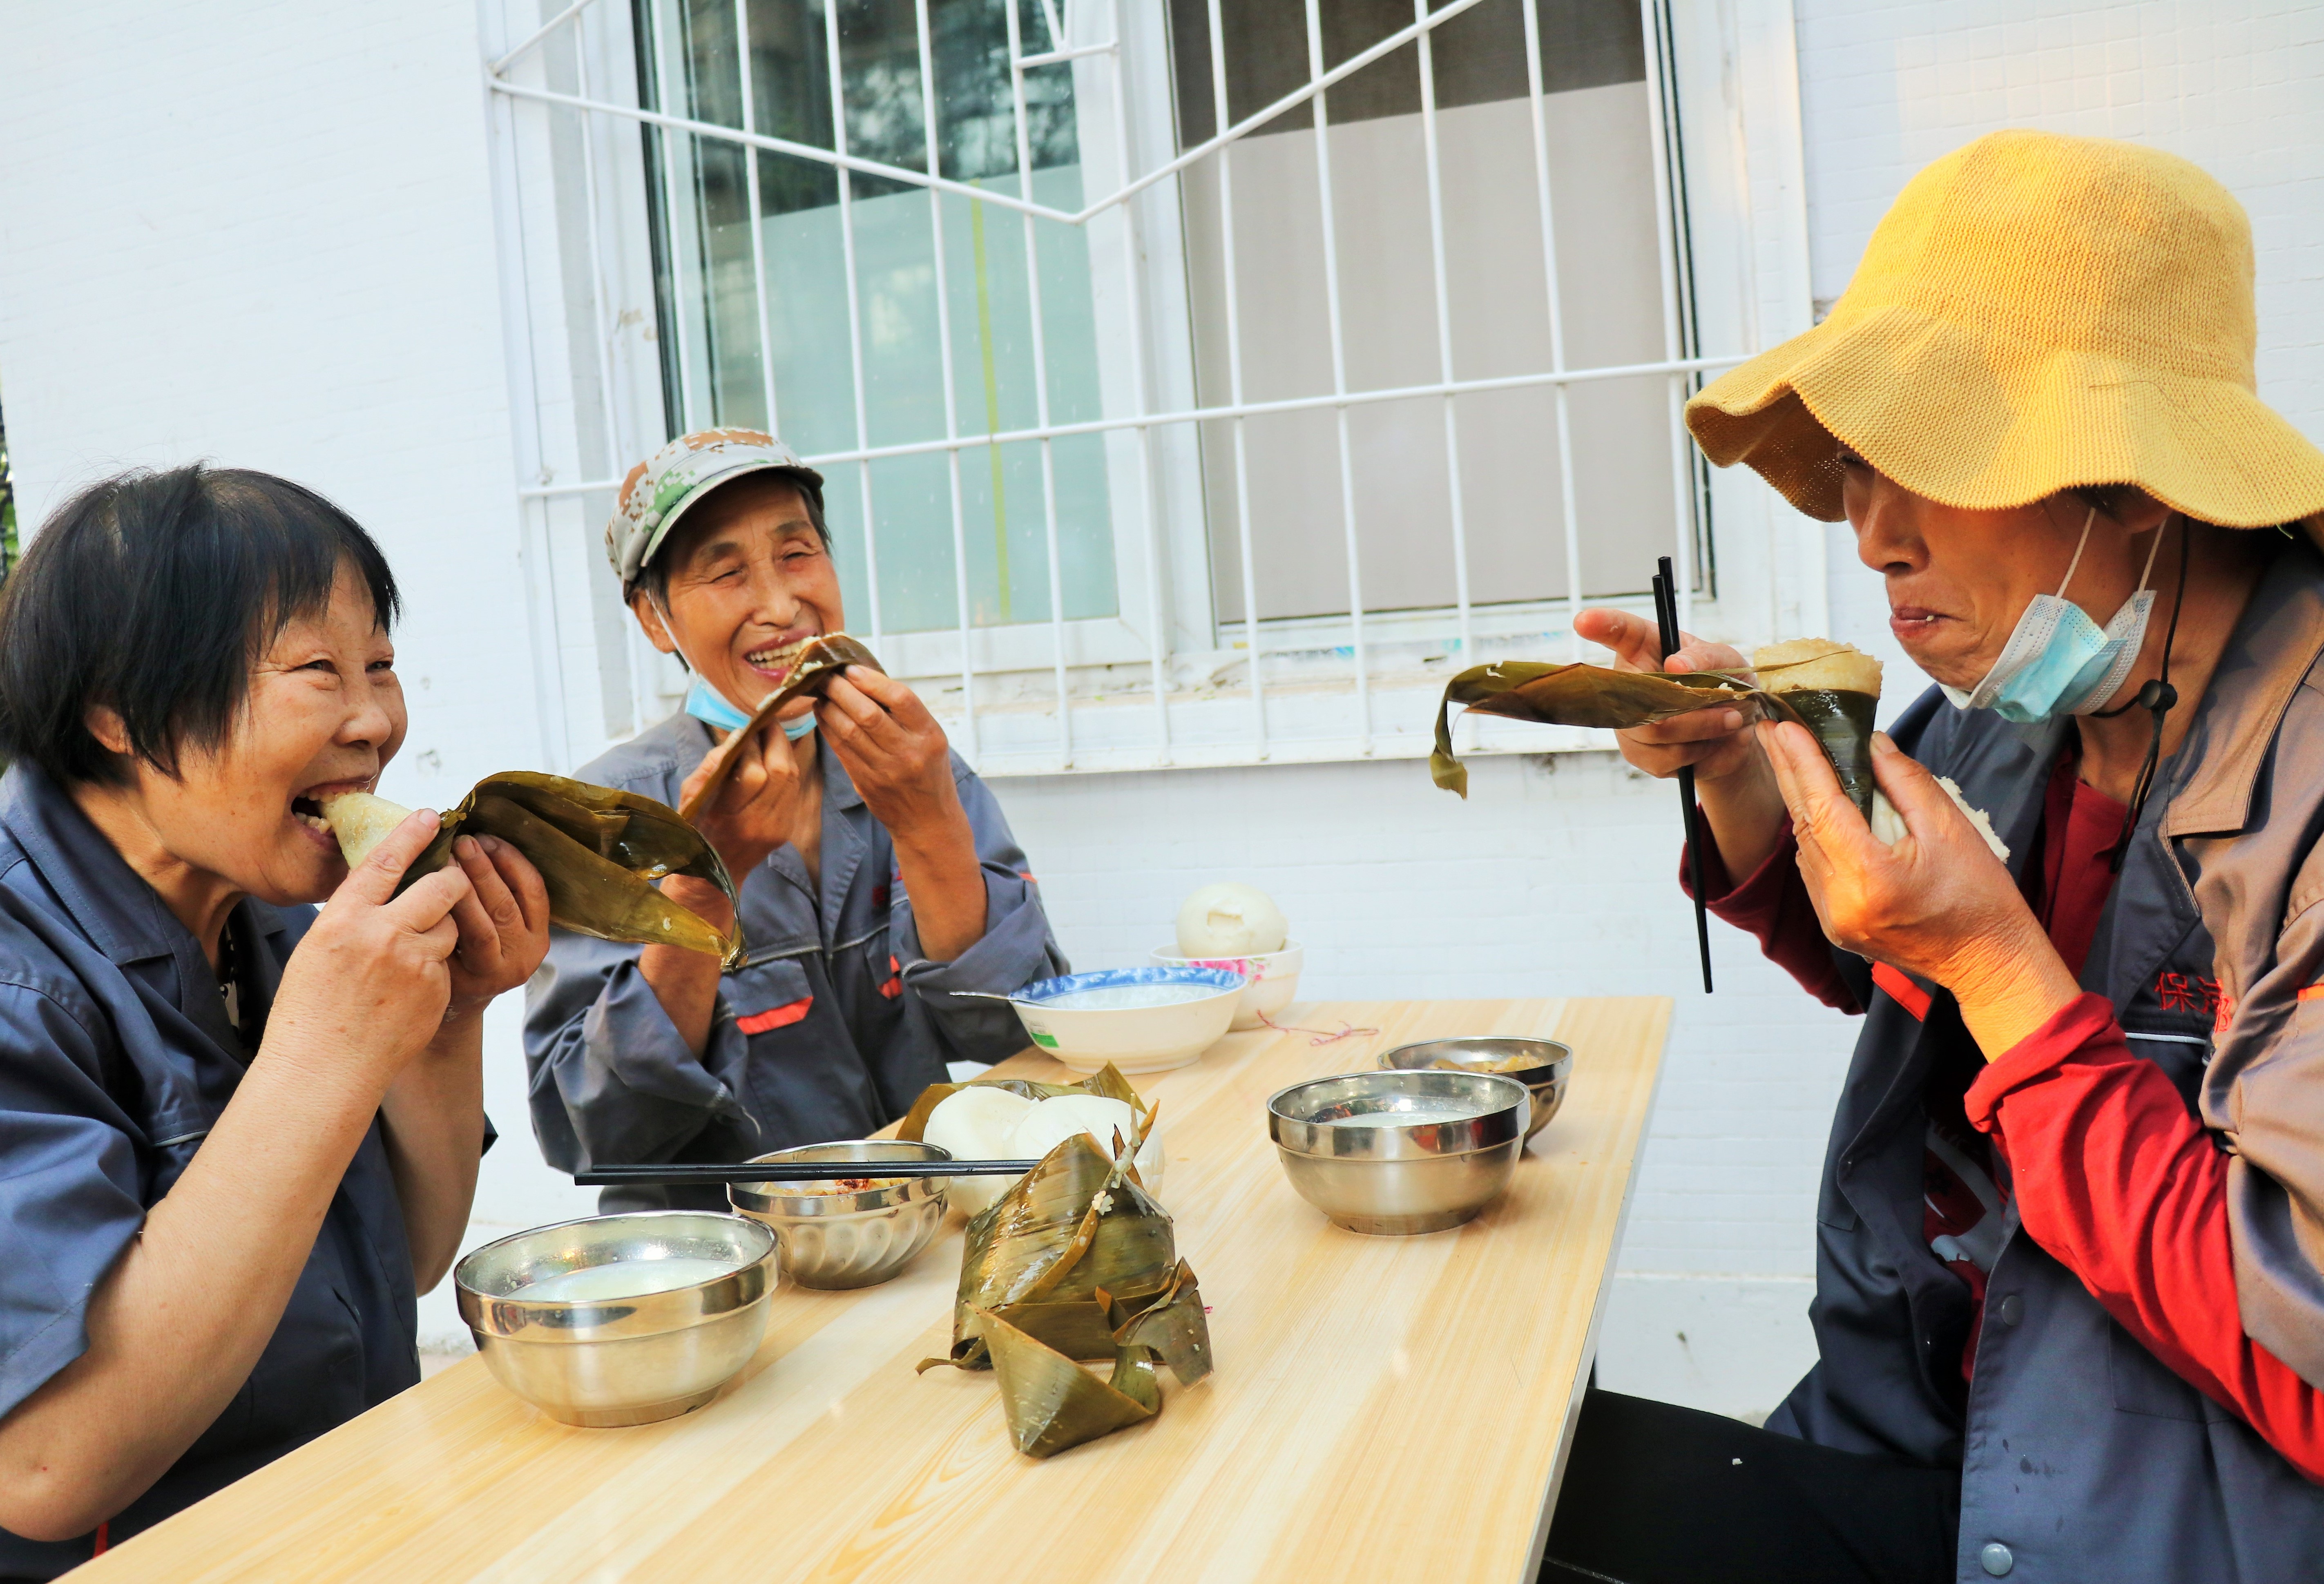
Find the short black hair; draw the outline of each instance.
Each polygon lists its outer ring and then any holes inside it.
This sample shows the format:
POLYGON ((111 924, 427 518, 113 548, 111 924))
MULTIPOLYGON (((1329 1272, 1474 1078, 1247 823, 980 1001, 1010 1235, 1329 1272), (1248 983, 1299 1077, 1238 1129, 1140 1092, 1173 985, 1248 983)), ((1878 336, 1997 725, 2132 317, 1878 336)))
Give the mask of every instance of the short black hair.
POLYGON ((380 547, 346 512, 312 490, 266 473, 194 465, 122 473, 84 490, 49 518, 0 592, 0 753, 36 764, 62 783, 124 784, 131 778, 128 760, 106 749, 86 724, 91 708, 107 706, 121 715, 133 755, 174 778, 183 746, 222 747, 248 697, 253 666, 291 621, 327 610, 340 566, 350 566, 366 586, 383 631, 400 612, 400 594, 380 547))
MULTIPOLYGON (((641 589, 649 593, 658 609, 667 611, 667 592, 670 568, 684 557, 679 554, 698 527, 690 511, 659 545, 624 592, 625 603, 641 589)), ((760 469, 715 486, 709 494, 755 480, 780 482, 798 491, 803 501, 810 521, 827 552, 832 548, 832 537, 826 523, 821 488, 807 478, 788 469, 760 469)))

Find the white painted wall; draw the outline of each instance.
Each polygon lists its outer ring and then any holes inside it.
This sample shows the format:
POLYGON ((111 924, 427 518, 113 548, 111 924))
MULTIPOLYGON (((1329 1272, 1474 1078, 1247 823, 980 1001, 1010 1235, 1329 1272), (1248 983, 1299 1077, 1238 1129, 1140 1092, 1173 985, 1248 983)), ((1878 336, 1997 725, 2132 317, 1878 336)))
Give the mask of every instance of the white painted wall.
MULTIPOLYGON (((475 16, 466 0, 403 0, 400 5, 82 2, 0 14, 0 375, 27 521, 112 466, 202 456, 285 472, 333 493, 380 534, 408 587, 401 648, 413 703, 413 737, 387 788, 410 802, 447 797, 540 741, 530 683, 475 16)), ((1062 941, 1080 966, 1130 963, 1163 938, 1179 898, 1199 881, 1235 874, 1274 889, 1308 944, 1313 996, 1670 993, 1678 1013, 1600 1360, 1605 1384, 1736 1413, 1765 1412, 1805 1365, 1813 1179, 1850 1029, 1783 983, 1742 938, 1714 925, 1719 997, 1692 990, 1691 919, 1674 886, 1676 814, 1668 788, 1632 778, 1608 755, 1479 761, 1467 805, 1435 791, 1413 762, 1007 780, 998 788, 1042 877, 1062 941)), ((2246 199, 2259 234, 2263 392, 2315 437, 2324 428, 2324 7, 2285 4, 1795 1, 1815 296, 1838 294, 1873 222, 1914 169, 1987 128, 2026 124, 2155 141, 2207 164, 2246 199)), ((475 1237, 586 1211, 592 1199, 541 1167, 526 1126, 512 1007, 492 1027, 487 1098, 507 1137, 485 1164, 475 1237)), ((1886 649, 1876 586, 1837 530, 1830 542, 1835 636, 1886 649)), ((457 1330, 442 1294, 429 1300, 422 1329, 448 1340, 457 1330)))
MULTIPOLYGON (((22 520, 27 530, 78 487, 124 466, 209 459, 272 470, 315 486, 353 511, 383 542, 405 590, 398 658, 410 708, 410 734, 382 791, 414 805, 454 799, 483 774, 530 760, 540 740, 525 643, 512 447, 475 8, 469 0, 399 0, 392 5, 88 0, 69 5, 16 5, 0 14, 0 372, 22 520)), ((496 1008, 489 1024, 488 1107, 508 1136, 484 1163, 479 1213, 523 1224, 587 1211, 594 1199, 548 1174, 528 1136, 513 999, 496 1008)), ((447 1335, 457 1329, 447 1308, 429 1324, 447 1335)))

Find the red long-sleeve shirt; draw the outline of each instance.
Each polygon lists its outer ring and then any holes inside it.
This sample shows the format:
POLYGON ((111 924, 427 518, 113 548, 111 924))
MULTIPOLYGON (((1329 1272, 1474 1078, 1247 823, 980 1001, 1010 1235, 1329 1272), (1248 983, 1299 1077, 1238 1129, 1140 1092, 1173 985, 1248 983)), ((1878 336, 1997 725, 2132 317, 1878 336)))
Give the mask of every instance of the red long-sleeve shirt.
MULTIPOLYGON (((2324 1484, 2324 1395, 2242 1330, 2227 1204, 2227 1158, 2159 1067, 2133 1054, 2107 1000, 2085 993, 1977 1074, 1961 1097, 1962 1117, 2000 1147, 2024 1229, 2073 1273, 2113 1318, 2179 1376, 2236 1414, 2308 1478, 2324 1484)), ((2027 898, 2070 969, 2079 972, 2112 883, 2106 853, 2120 829, 2122 806, 2078 782, 2071 756, 2062 759, 2047 791, 2042 854, 2027 873, 2027 898)), ((1703 880, 1712 912, 1757 937, 1764 953, 1829 1006, 1860 1010, 1833 962, 1798 871, 1795 843, 1787 824, 1775 852, 1740 885, 1732 885, 1714 852, 1706 850, 1703 880)), ((1976 1202, 1949 1195, 1932 1148, 1929 1223, 1932 1239, 1976 1202)), ((1981 1306, 1984 1270, 1948 1258, 1981 1306)), ((1910 981, 1888 972, 1883 986, 1914 990, 1910 981)), ((1940 1108, 1932 1107, 1932 1141, 1942 1131, 1940 1108)))

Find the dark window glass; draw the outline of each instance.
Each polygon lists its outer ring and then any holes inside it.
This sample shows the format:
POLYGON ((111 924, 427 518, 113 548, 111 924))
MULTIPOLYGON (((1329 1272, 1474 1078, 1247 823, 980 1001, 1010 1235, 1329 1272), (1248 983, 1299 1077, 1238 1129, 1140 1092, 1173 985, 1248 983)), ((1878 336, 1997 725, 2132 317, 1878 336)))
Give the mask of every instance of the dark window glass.
MULTIPOLYGON (((1644 79, 1645 54, 1639 7, 1629 0, 1539 0, 1544 90, 1552 93, 1644 79)), ((1222 5, 1230 123, 1240 121, 1305 85, 1310 78, 1305 0, 1231 0, 1222 5)), ((1520 0, 1488 0, 1436 28, 1432 43, 1437 105, 1443 109, 1521 97, 1528 93, 1520 0)), ((1180 145, 1196 143, 1216 134, 1207 0, 1170 0, 1180 145)), ((1338 124, 1421 111, 1416 45, 1406 43, 1325 92, 1328 119, 1338 124)), ((1324 69, 1329 70, 1416 21, 1413 7, 1397 0, 1325 0, 1320 8, 1324 69)), ((1312 128, 1312 109, 1304 103, 1257 129, 1261 134, 1312 128)))

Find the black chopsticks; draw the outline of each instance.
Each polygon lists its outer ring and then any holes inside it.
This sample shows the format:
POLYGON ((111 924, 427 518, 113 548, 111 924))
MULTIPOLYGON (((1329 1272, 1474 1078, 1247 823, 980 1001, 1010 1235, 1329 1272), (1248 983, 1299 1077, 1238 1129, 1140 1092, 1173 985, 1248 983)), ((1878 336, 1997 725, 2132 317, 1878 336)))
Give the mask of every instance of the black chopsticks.
MULTIPOLYGON (((1694 770, 1689 766, 1679 769, 1677 778, 1681 794, 1689 870, 1704 990, 1709 994, 1713 989, 1702 867, 1702 835, 1696 799, 1694 770)), ((1662 557, 1653 584, 1663 660, 1679 649, 1681 643, 1676 608, 1674 576, 1671 557, 1662 557)))
POLYGON ((686 1184, 823 1183, 847 1179, 918 1178, 1023 1174, 1040 1164, 1035 1160, 965 1160, 945 1161, 855 1159, 813 1162, 766 1163, 686 1163, 609 1165, 574 1174, 576 1185, 604 1186, 647 1183, 686 1184))

